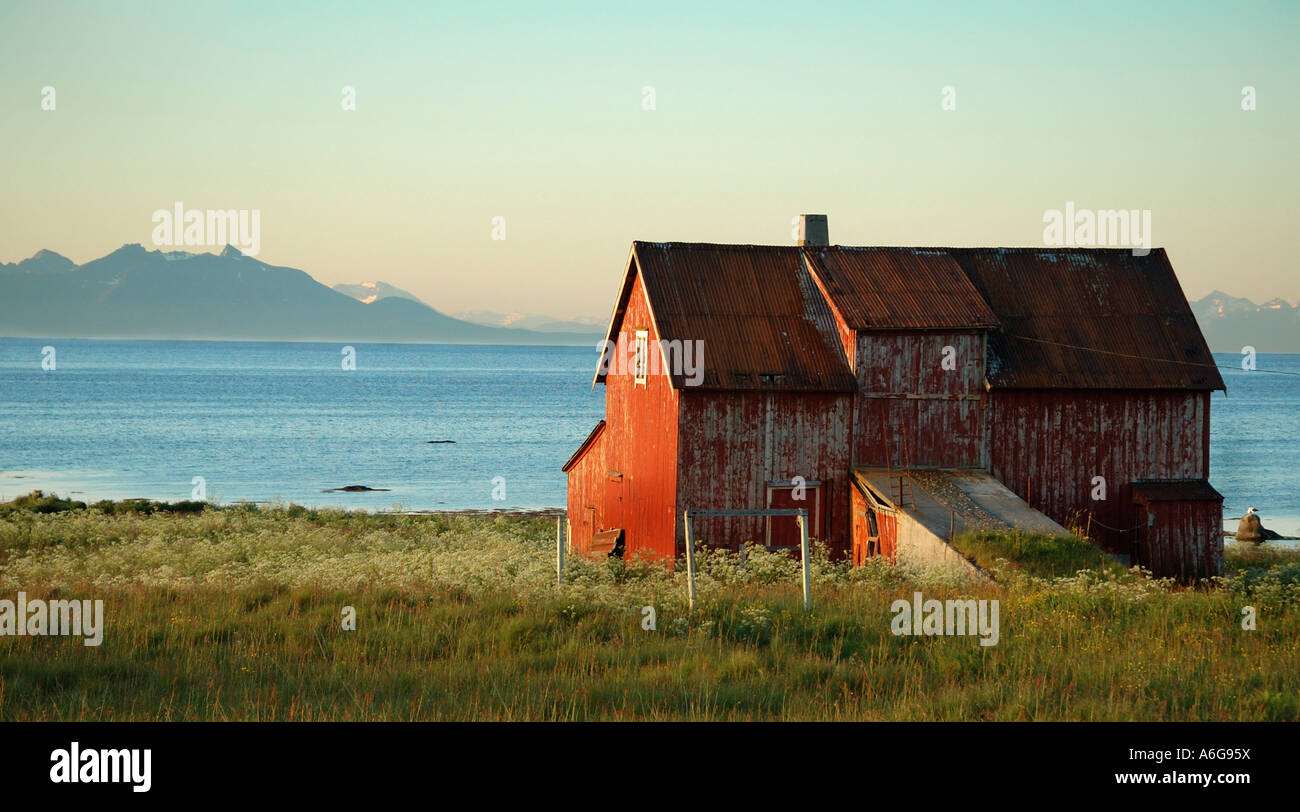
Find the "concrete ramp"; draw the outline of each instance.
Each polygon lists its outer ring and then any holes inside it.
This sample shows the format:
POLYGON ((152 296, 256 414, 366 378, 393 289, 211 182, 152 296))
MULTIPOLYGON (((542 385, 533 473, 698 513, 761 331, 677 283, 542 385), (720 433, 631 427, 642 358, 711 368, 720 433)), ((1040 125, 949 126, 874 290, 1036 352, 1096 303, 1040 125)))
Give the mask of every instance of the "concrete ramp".
POLYGON ((896 548, 899 556, 924 563, 954 563, 972 571, 977 570, 948 541, 953 537, 966 532, 1016 532, 1054 536, 1072 536, 1067 529, 1032 507, 984 470, 968 469, 917 470, 859 469, 853 473, 858 487, 869 489, 874 500, 897 517, 896 548))

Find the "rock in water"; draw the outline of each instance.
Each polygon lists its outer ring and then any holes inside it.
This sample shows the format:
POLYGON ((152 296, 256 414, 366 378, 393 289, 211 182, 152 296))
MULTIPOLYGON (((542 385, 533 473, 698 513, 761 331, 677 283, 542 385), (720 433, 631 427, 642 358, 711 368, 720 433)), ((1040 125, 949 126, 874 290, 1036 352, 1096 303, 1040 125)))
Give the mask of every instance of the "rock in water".
POLYGON ((328 493, 333 492, 361 492, 388 491, 388 488, 377 488, 361 485, 350 485, 339 488, 325 489, 322 492, 328 493))
POLYGON ((1240 520, 1236 536, 1236 540, 1240 542, 1253 542, 1258 543, 1264 541, 1265 537, 1261 522, 1257 515, 1253 512, 1248 512, 1240 520))

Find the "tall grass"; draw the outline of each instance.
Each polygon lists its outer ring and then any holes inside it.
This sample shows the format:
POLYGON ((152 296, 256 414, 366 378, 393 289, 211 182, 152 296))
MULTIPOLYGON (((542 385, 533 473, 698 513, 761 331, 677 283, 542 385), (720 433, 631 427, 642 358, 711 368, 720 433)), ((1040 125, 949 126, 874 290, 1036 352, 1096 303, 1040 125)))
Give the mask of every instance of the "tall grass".
POLYGON ((1300 621, 1292 557, 1258 562, 1230 553, 1229 575, 1220 586, 1189 589, 1108 568, 1053 576, 1010 570, 997 585, 971 584, 945 571, 897 567, 880 561, 854 570, 816 556, 813 613, 802 611, 796 561, 762 551, 701 555, 698 608, 688 611, 682 574, 651 563, 569 560, 564 587, 554 585, 554 524, 546 518, 378 515, 289 509, 209 509, 199 513, 119 513, 87 508, 51 513, 14 511, 0 518, 0 596, 104 598, 106 632, 101 647, 84 647, 80 638, 0 637, 0 719, 1299 719, 1300 621), (903 637, 890 634, 891 603, 916 591, 941 600, 958 596, 1001 600, 999 645, 983 647, 977 637, 903 637), (357 630, 345 632, 340 621, 344 606, 356 607, 357 630), (1241 608, 1256 606, 1258 629, 1242 630, 1241 608), (655 631, 644 630, 643 606, 655 607, 655 631))
POLYGON ((1007 565, 1020 572, 1047 578, 1072 575, 1081 570, 1096 570, 1119 574, 1124 568, 1094 544, 1075 536, 1053 537, 1016 531, 1008 533, 987 532, 959 534, 951 541, 954 547, 984 569, 994 570, 1007 565))

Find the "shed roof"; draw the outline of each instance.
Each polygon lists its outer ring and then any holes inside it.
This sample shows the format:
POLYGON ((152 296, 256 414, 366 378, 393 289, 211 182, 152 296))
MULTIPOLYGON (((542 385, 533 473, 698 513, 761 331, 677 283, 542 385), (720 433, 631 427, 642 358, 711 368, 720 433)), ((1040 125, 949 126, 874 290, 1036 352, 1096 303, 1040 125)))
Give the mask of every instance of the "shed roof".
POLYGON ((1183 501, 1222 501, 1224 497, 1203 478, 1193 480, 1155 480, 1141 481, 1133 483, 1134 500, 1145 502, 1183 501))
POLYGON ((872 491, 874 500, 887 502, 890 508, 908 515, 940 539, 965 532, 1002 532, 1016 530, 1055 537, 1072 535, 1067 529, 1028 504, 984 469, 950 469, 904 470, 869 468, 855 468, 851 476, 860 491, 872 491), (901 480, 908 481, 907 498, 901 500, 893 494, 902 493, 901 480))
POLYGON ((849 328, 856 330, 896 329, 963 329, 996 327, 999 321, 956 260, 944 249, 827 246, 805 248, 805 255, 849 328))
MULTIPOLYGON (((629 265, 606 338, 616 341, 636 272, 641 275, 654 325, 662 341, 703 341, 703 378, 697 389, 840 392, 854 392, 857 383, 838 338, 831 308, 804 267, 798 247, 634 242, 629 265)), ((687 386, 681 370, 667 370, 675 389, 687 386)))
POLYGON ((1134 256, 1130 249, 949 248, 999 320, 1002 330, 990 333, 987 378, 993 388, 1165 389, 1224 390, 1222 378, 1163 249, 1155 249, 1145 256, 1134 256))

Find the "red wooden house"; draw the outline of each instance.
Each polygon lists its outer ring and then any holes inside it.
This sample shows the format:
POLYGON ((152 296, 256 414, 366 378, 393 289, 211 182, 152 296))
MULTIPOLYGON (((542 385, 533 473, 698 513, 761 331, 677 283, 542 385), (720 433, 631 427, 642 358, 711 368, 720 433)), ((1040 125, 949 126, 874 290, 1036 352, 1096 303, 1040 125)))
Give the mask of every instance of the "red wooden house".
MULTIPOLYGON (((606 388, 606 415, 566 464, 571 545, 579 553, 606 552, 674 558, 684 550, 683 511, 805 507, 812 534, 840 556, 892 555, 902 548, 942 555, 943 535, 977 526, 974 516, 1049 533, 1075 525, 1113 552, 1166 574, 1198 578, 1222 568, 1221 499, 1207 483, 1209 393, 1224 386, 1163 250, 1138 258, 1128 250, 859 248, 826 245, 825 219, 808 215, 799 247, 634 242, 595 379, 606 388)), ((797 543, 794 519, 731 516, 694 519, 694 538, 733 549, 746 541, 778 548, 797 543)))

